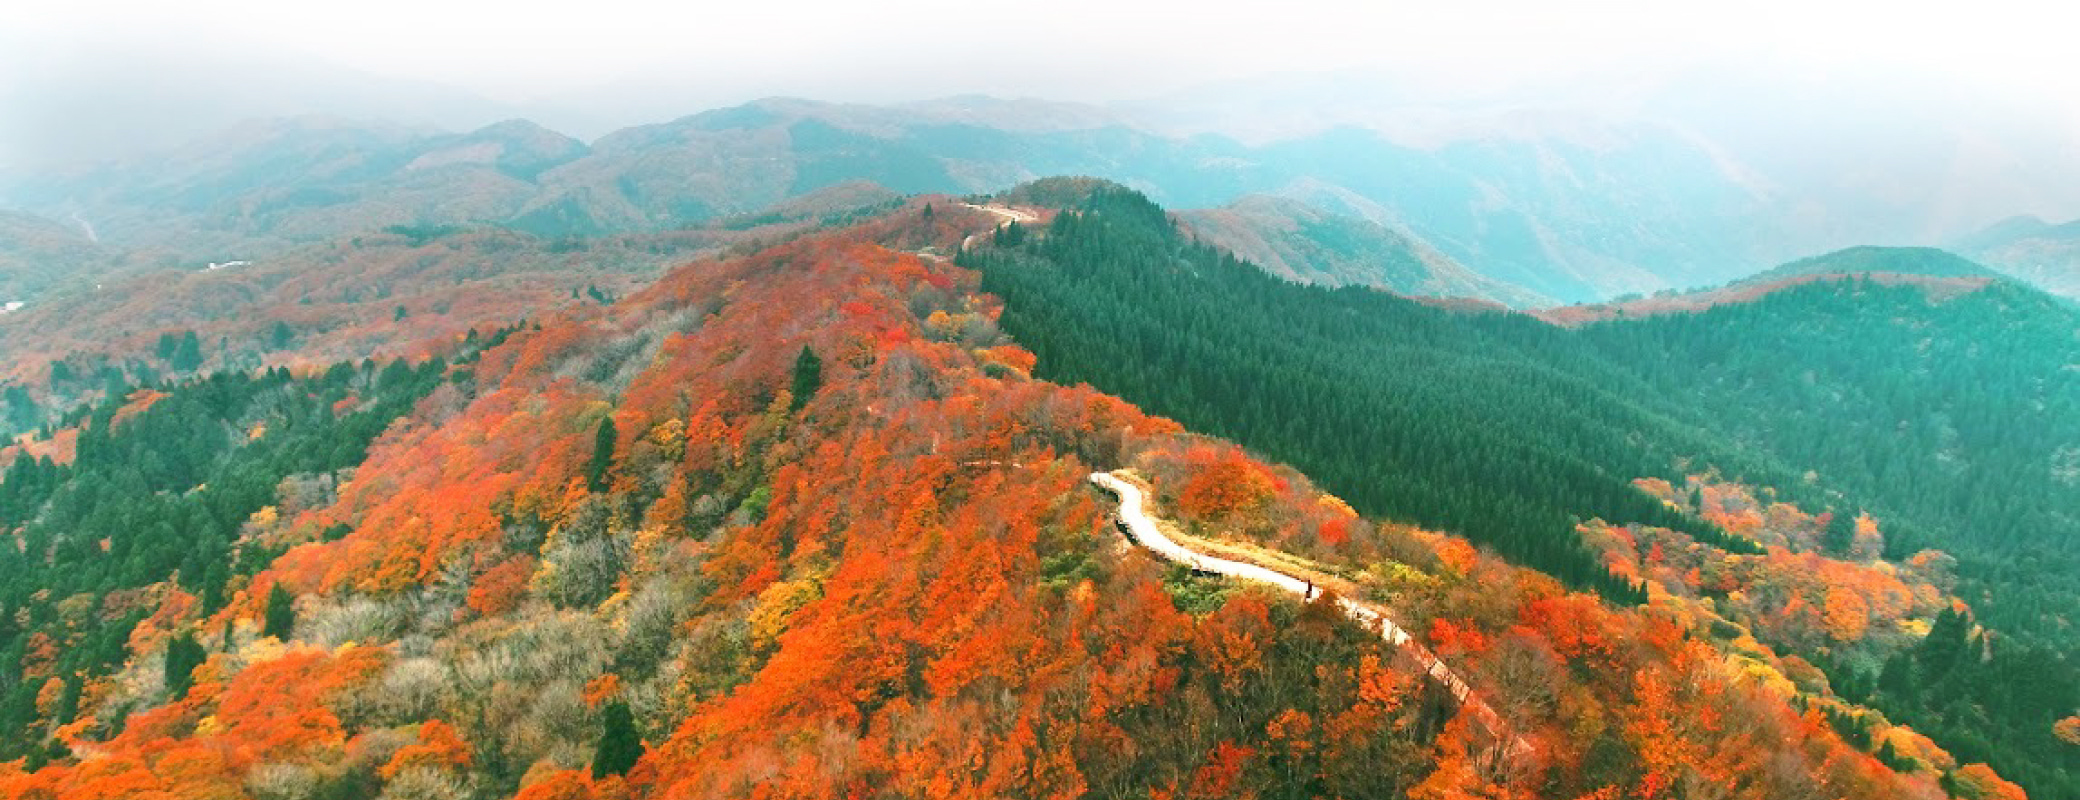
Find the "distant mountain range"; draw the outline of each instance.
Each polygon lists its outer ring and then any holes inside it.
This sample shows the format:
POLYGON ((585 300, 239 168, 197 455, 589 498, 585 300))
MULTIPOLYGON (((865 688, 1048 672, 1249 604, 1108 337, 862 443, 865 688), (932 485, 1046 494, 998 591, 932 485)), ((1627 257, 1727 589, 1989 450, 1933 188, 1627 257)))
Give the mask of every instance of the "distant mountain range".
POLYGON ((1172 208, 1217 208, 1260 194, 1300 201, 1317 209, 1280 215, 1358 219, 1424 244, 1435 264, 1453 263, 1519 290, 1483 289, 1458 276, 1431 285, 1380 283, 1417 292, 1462 291, 1516 305, 1594 300, 1619 294, 1723 283, 1753 267, 1835 247, 1921 236, 1933 215, 1848 201, 1865 190, 1833 184, 1830 196, 1786 186, 1688 127, 1649 120, 1524 112, 1468 121, 1446 133, 1417 134, 1346 125, 1254 145, 1208 132, 1181 138, 1096 106, 964 97, 888 107, 771 99, 617 131, 588 144, 522 120, 503 122, 463 134, 312 118, 251 123, 169 154, 66 170, 0 173, 0 205, 90 227, 112 248, 161 250, 161 257, 199 262, 246 257, 344 234, 399 225, 502 226, 550 237, 661 230, 750 213, 836 185, 868 180, 892 192, 986 193, 1046 175, 1083 173, 1133 186, 1172 208))

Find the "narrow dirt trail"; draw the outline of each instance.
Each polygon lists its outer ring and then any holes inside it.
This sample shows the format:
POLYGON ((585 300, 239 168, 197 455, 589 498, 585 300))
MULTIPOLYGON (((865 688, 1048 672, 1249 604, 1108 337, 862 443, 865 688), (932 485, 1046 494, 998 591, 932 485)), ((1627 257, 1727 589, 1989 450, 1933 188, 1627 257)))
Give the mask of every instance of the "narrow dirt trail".
MULTIPOLYGON (((1145 512, 1142 489, 1112 474, 1097 471, 1089 476, 1090 481, 1120 498, 1120 518, 1133 540, 1164 559, 1199 571, 1268 584, 1308 599, 1320 591, 1307 581, 1258 565, 1218 558, 1190 550, 1164 534, 1145 512)), ((1472 687, 1443 662, 1378 609, 1348 598, 1338 598, 1339 607, 1349 616, 1367 628, 1378 630, 1383 639, 1419 665, 1430 677, 1446 687, 1463 712, 1472 714, 1474 719, 1495 742, 1508 744, 1497 755, 1514 758, 1527 752, 1530 745, 1514 735, 1490 707, 1473 693, 1472 687)))

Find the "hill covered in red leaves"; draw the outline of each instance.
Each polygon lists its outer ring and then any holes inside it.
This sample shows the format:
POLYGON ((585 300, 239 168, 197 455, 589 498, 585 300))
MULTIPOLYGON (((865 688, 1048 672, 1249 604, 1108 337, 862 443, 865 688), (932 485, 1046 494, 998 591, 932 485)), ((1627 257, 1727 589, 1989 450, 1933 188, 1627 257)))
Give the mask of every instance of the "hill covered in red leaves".
MULTIPOLYGON (((998 329, 1003 304, 979 290, 980 276, 941 257, 1000 224, 1001 215, 935 196, 858 225, 691 263, 616 301, 555 307, 460 359, 348 469, 285 476, 280 491, 239 523, 235 549, 258 560, 205 592, 179 576, 131 591, 153 599, 141 618, 94 592, 30 603, 71 627, 40 627, 10 668, 35 701, 24 735, 40 753, 0 768, 0 797, 1042 798, 1123 797, 1994 797, 2013 788, 1900 726, 1880 727, 1890 764, 1847 741, 1831 715, 1861 714, 1799 660, 1734 630, 1744 619, 1689 597, 1725 570, 1773 570, 1789 550, 1713 567, 1687 535, 1659 528, 1604 533, 1609 563, 1671 587, 1636 609, 1613 606, 1446 535, 1364 518, 1299 475, 1094 390, 1033 380, 1034 356, 998 329), (1153 486, 1160 512, 1209 545, 1270 556, 1383 606, 1471 676, 1477 691, 1534 745, 1527 756, 1490 760, 1445 694, 1332 606, 1169 569, 1119 536, 1087 474, 1129 468, 1153 486), (117 666, 101 675, 59 675, 47 650, 129 621, 117 666)), ((1858 598, 1924 614, 1947 602, 1934 578, 1869 576, 1858 598)), ((1772 544, 1809 523, 1773 517, 1727 527, 1772 544)), ((1762 631, 1782 594, 1753 590, 1753 625, 1762 631)), ((142 424, 83 420, 94 444, 142 424)), ((1745 513, 1733 489, 1713 488, 1713 514, 1745 513)), ((172 387, 135 420, 178 408, 186 388, 172 387)), ((1828 598, 1820 626, 1847 625, 1828 598)))

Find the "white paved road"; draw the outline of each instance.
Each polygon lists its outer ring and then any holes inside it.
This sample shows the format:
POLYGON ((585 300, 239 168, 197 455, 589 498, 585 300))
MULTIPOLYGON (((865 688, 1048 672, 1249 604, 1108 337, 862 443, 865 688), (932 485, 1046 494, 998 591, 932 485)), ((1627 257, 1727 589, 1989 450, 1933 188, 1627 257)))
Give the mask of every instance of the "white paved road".
MULTIPOLYGON (((1213 557, 1190 550, 1164 534, 1145 513, 1143 493, 1137 486, 1108 472, 1092 472, 1089 480, 1120 498, 1120 517, 1135 542, 1167 560, 1201 571, 1268 584, 1310 600, 1310 582, 1257 565, 1213 557)), ((1473 693, 1470 686, 1449 667, 1378 610, 1348 598, 1337 599, 1344 612, 1369 628, 1377 628, 1388 644, 1400 649, 1449 690, 1455 699, 1500 741, 1509 741, 1511 756, 1527 745, 1509 734, 1497 715, 1473 693)))

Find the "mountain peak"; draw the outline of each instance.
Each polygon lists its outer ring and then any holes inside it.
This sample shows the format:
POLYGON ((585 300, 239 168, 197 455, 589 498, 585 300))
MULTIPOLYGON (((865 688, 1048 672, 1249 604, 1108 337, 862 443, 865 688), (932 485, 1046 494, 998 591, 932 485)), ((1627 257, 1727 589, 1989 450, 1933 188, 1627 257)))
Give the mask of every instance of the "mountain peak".
POLYGON ((1766 282, 1791 277, 1810 275, 1882 273, 1931 277, 1995 277, 2000 273, 1949 251, 1932 247, 1911 246, 1907 247, 1865 245, 1852 247, 1789 262, 1745 280, 1740 283, 1766 282))
POLYGON ((1918 287, 1933 297, 1942 298, 1976 291, 2005 278, 2002 274, 1950 252, 1930 247, 1857 246, 1796 260, 1724 286, 1680 292, 1663 292, 1647 297, 1631 297, 1600 303, 1574 305, 1542 310, 1538 316, 1556 324, 1577 325, 1612 319, 1701 312, 1721 305, 1752 302, 1790 288, 1818 282, 1863 278, 1882 285, 1906 285, 1918 287))

